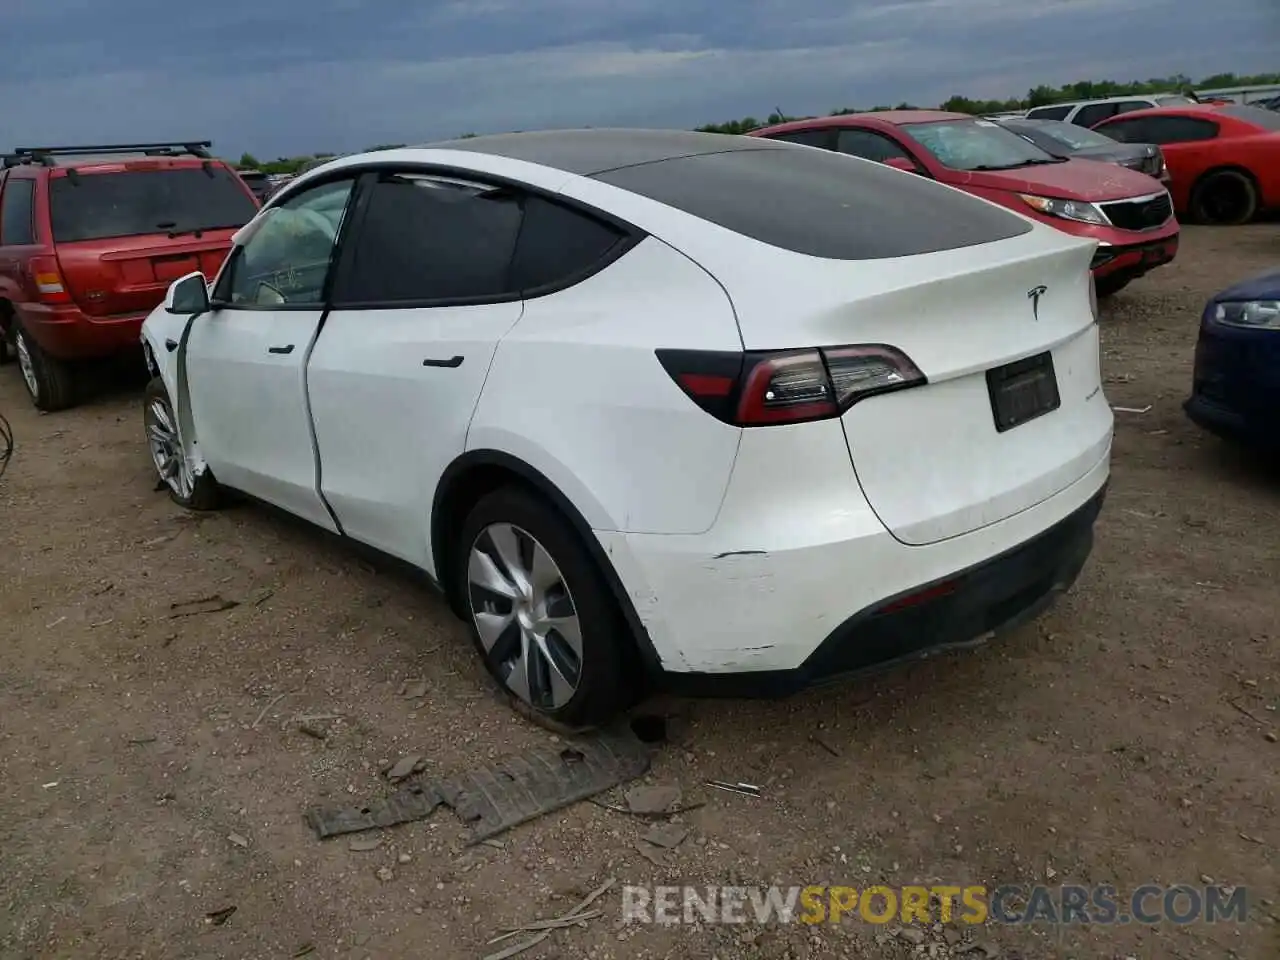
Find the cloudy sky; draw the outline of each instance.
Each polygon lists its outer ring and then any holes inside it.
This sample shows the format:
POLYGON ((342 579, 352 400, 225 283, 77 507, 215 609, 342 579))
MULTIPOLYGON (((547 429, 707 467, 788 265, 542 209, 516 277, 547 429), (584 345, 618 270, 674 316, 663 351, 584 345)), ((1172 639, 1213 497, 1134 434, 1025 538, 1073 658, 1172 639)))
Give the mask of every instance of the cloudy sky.
POLYGON ((782 110, 804 114, 904 100, 933 105, 955 92, 977 97, 1014 96, 1041 82, 1275 70, 1280 40, 1280 1, 1272 0, 953 0, 263 0, 1 0, 0 5, 0 146, 210 136, 226 155, 249 150, 264 158, 325 150, 348 151, 383 142, 418 142, 465 133, 582 125, 687 126, 782 110))

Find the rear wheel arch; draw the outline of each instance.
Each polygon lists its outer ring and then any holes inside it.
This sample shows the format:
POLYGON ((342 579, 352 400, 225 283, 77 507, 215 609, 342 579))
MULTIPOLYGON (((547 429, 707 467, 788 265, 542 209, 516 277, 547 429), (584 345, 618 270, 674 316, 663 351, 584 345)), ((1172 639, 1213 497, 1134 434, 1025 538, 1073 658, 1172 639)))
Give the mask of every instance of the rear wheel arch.
POLYGON ((463 599, 456 591, 457 576, 450 566, 456 540, 472 508, 486 495, 505 486, 513 486, 531 493, 550 505, 569 523, 598 568, 629 629, 631 644, 646 671, 654 674, 660 670, 660 659, 615 569, 582 513, 562 491, 540 471, 523 460, 499 450, 474 450, 457 457, 444 472, 432 502, 430 534, 435 577, 454 613, 464 619, 468 616, 463 599))

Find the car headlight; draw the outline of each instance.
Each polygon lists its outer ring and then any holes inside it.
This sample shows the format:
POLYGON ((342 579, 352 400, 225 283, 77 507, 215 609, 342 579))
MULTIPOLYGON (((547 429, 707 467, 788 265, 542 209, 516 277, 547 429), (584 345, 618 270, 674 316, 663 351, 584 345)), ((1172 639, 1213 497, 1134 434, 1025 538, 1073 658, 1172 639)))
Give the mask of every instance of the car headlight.
POLYGON ((1019 197, 1029 206, 1043 214, 1073 221, 1098 225, 1108 225, 1109 221, 1097 206, 1089 202, 1051 198, 1023 194, 1019 197))
POLYGON ((1280 300, 1256 300, 1251 301, 1220 303, 1216 306, 1214 316, 1217 322, 1225 325, 1244 328, 1280 330, 1280 300))

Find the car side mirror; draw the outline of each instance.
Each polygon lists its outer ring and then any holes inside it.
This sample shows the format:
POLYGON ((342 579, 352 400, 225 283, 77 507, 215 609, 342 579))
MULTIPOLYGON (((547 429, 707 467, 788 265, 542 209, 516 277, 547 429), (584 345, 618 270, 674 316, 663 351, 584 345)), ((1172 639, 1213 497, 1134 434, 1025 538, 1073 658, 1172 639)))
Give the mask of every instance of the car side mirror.
POLYGON ((210 309, 210 303, 206 279, 202 273, 195 271, 184 276, 173 282, 167 289, 164 301, 164 307, 167 313, 178 315, 190 316, 206 312, 210 309))
POLYGON ((901 171, 919 174, 925 173, 914 162, 905 157, 889 157, 881 162, 885 165, 901 171))

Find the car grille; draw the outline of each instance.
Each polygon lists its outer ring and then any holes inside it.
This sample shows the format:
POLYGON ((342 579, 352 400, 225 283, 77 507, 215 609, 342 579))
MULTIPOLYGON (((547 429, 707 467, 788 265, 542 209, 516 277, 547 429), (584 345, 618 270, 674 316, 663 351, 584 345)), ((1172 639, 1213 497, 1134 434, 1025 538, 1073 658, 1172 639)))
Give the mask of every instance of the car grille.
POLYGON ((1171 197, 1165 192, 1160 195, 1149 199, 1119 201, 1100 205, 1113 225, 1121 229, 1140 231, 1156 228, 1164 224, 1172 215, 1173 211, 1171 197))

